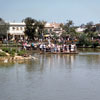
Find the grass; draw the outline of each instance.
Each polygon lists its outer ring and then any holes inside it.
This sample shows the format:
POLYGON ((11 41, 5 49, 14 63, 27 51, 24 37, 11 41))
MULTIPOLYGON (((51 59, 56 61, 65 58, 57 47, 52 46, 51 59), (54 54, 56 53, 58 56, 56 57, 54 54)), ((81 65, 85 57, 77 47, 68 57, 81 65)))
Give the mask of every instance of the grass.
POLYGON ((0 52, 0 58, 2 56, 6 56, 6 53, 2 52, 0 52))
POLYGON ((2 50, 7 53, 8 53, 12 56, 16 56, 15 55, 16 52, 18 56, 22 56, 27 53, 26 52, 25 50, 18 50, 17 48, 13 48, 7 47, 8 48, 4 47, 3 46, 2 50))

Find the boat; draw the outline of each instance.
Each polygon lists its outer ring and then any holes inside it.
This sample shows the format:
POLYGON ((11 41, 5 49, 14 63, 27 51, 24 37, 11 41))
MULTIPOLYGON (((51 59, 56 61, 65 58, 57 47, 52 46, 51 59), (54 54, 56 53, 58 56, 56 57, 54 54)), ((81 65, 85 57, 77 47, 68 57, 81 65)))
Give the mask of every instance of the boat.
POLYGON ((74 52, 40 52, 40 54, 78 54, 80 52, 76 51, 74 52))

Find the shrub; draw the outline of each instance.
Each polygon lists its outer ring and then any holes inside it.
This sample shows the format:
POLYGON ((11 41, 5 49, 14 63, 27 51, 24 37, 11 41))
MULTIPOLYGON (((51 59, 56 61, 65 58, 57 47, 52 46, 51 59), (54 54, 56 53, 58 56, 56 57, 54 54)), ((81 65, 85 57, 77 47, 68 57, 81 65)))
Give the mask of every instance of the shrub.
POLYGON ((0 52, 0 56, 6 56, 6 54, 4 52, 0 52))
POLYGON ((12 56, 16 55, 15 54, 16 52, 19 56, 23 56, 26 52, 25 50, 17 51, 16 48, 2 48, 3 51, 8 53, 12 56))
POLYGON ((12 56, 14 56, 16 52, 16 49, 14 48, 2 48, 3 51, 8 53, 12 56))
POLYGON ((8 53, 10 50, 10 48, 2 48, 3 51, 8 53))
POLYGON ((17 52, 18 56, 22 56, 27 52, 24 50, 20 51, 17 52))
POLYGON ((92 43, 93 47, 94 48, 100 45, 99 44, 96 40, 95 42, 92 43))

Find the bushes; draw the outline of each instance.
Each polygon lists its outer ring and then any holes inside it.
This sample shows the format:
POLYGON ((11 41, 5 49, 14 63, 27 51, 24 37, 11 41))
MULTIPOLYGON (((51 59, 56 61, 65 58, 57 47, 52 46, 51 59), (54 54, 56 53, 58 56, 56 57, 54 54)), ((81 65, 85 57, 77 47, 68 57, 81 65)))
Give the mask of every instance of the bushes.
POLYGON ((15 48, 2 48, 3 51, 8 53, 12 56, 16 56, 15 55, 16 52, 18 56, 22 56, 27 52, 24 50, 20 50, 20 51, 15 48))
POLYGON ((24 50, 20 51, 17 52, 18 56, 22 56, 27 52, 24 50))
POLYGON ((82 33, 79 38, 79 40, 77 44, 78 46, 83 47, 91 47, 95 48, 100 45, 99 43, 100 42, 96 40, 92 40, 89 36, 88 38, 87 34, 82 33))
POLYGON ((92 44, 93 48, 97 47, 98 45, 99 47, 99 42, 98 41, 94 41, 92 44))
POLYGON ((0 52, 0 56, 6 56, 6 54, 4 52, 0 52))
POLYGON ((2 48, 3 51, 8 53, 10 50, 10 48, 2 48))
POLYGON ((2 48, 3 51, 8 53, 12 56, 14 56, 16 52, 16 49, 14 48, 2 48))

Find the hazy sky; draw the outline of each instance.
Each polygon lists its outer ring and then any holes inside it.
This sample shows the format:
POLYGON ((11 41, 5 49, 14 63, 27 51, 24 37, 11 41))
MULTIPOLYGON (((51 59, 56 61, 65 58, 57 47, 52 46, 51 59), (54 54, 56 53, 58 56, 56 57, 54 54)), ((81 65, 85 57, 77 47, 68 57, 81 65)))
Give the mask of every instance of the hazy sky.
POLYGON ((92 22, 96 23, 100 22, 100 0, 0 0, 0 17, 7 21, 14 21, 19 22, 23 19, 27 17, 31 17, 38 20, 44 20, 50 22, 66 22, 66 20, 73 20, 76 25, 80 25, 80 24, 84 23, 84 24, 90 21, 94 21, 92 22))

